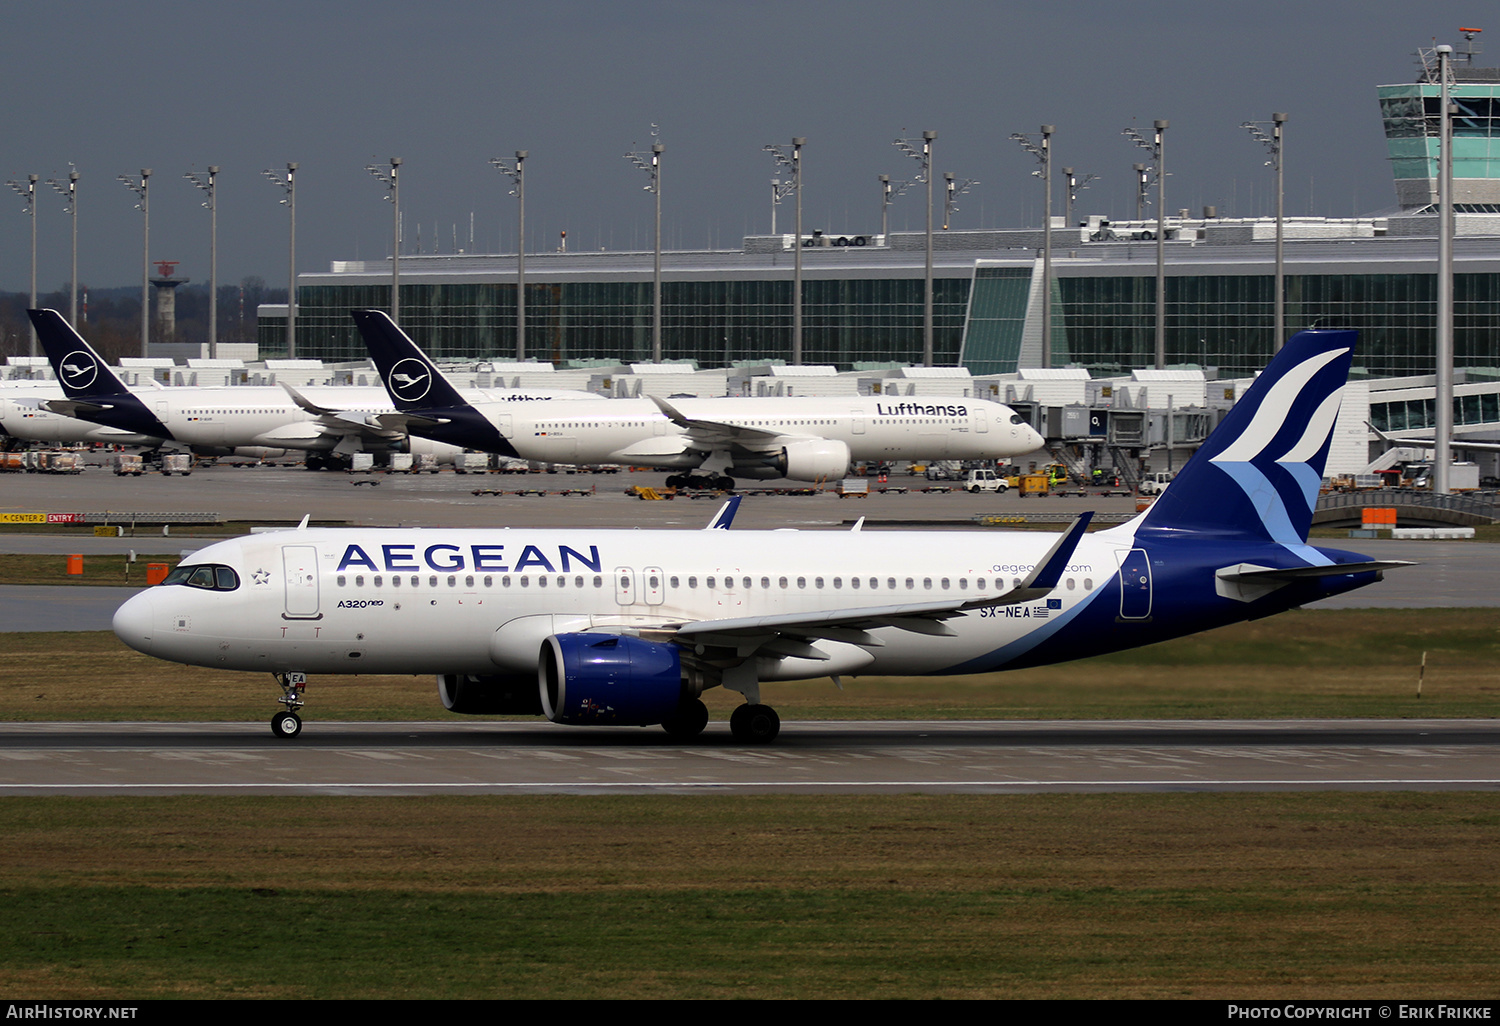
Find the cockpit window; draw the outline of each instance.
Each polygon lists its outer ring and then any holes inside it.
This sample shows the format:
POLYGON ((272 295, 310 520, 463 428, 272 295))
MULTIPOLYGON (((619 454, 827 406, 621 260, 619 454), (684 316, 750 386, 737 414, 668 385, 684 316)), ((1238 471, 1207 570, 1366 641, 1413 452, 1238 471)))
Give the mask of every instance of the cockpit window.
POLYGON ((208 590, 217 590, 228 591, 238 589, 240 581, 236 572, 228 566, 209 564, 180 565, 172 570, 162 582, 162 586, 171 585, 183 585, 208 590))

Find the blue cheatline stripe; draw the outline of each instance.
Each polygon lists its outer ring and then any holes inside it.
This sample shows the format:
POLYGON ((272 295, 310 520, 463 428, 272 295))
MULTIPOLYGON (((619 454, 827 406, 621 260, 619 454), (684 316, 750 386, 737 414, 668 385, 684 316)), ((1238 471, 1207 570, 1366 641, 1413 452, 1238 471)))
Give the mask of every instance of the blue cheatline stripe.
POLYGON ((993 651, 940 671, 939 674, 960 674, 995 670, 1025 654, 1051 638, 1078 617, 1107 591, 1112 590, 1107 587, 1118 576, 1118 571, 1106 579, 1095 591, 1072 608, 1041 626, 1035 628, 1022 637, 993 651))

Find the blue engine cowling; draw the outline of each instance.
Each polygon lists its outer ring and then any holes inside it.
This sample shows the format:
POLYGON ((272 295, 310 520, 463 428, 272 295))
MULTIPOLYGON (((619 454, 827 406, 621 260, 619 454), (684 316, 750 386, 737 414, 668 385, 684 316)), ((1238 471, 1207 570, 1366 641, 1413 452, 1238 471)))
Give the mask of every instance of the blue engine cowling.
POLYGON ((542 644, 539 661, 539 686, 543 712, 552 722, 576 725, 649 725, 661 723, 677 711, 683 691, 683 677, 679 653, 675 646, 644 641, 630 636, 588 633, 551 634, 542 644))

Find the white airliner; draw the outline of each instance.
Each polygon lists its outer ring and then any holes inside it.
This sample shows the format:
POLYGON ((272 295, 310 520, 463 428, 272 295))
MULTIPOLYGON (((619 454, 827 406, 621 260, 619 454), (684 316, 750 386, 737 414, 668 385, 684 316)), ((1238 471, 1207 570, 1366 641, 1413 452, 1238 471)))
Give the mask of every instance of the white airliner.
POLYGON ((101 444, 160 447, 165 439, 97 424, 54 412, 45 405, 47 401, 63 398, 61 387, 50 381, 37 381, 6 388, 0 400, 0 435, 7 435, 24 442, 37 442, 54 445, 101 444))
POLYGON ((985 399, 937 397, 750 397, 613 399, 606 405, 555 402, 543 408, 467 402, 403 331, 382 311, 355 311, 354 318, 410 434, 468 448, 538 461, 567 464, 622 463, 685 471, 667 478, 667 486, 702 483, 730 489, 736 478, 814 481, 843 476, 852 461, 903 460, 996 460, 1042 449, 1045 440, 1011 408, 985 399))
MULTIPOLYGON (((46 406, 53 411, 119 430, 174 441, 204 455, 273 455, 288 449, 309 451, 309 468, 331 465, 337 457, 359 452, 410 451, 452 455, 462 449, 418 440, 412 447, 384 388, 350 386, 293 388, 250 386, 209 388, 175 387, 132 393, 56 310, 28 311, 66 397, 47 401, 46 406)), ((601 402, 603 398, 576 390, 513 390, 473 392, 476 401, 500 405, 561 399, 601 402)))
MULTIPOLYGON (((128 600, 113 618, 116 635, 138 651, 186 664, 274 673, 286 708, 271 721, 278 737, 299 734, 307 674, 431 673, 449 710, 465 713, 540 713, 563 724, 661 725, 674 736, 693 737, 707 724, 701 691, 720 685, 746 696, 730 721, 734 736, 752 744, 776 737, 780 719, 760 698, 760 682, 862 674, 934 675, 974 673, 1051 663, 1137 646, 1277 612, 1372 583, 1396 563, 1306 544, 1307 532, 1355 340, 1354 331, 1304 332, 1292 339, 1148 511, 1127 524, 1086 535, 1087 513, 1062 534, 990 531, 898 532, 603 530, 305 529, 256 535, 217 543, 187 557, 162 584, 128 600)), ((731 506, 710 526, 727 527, 731 506)))

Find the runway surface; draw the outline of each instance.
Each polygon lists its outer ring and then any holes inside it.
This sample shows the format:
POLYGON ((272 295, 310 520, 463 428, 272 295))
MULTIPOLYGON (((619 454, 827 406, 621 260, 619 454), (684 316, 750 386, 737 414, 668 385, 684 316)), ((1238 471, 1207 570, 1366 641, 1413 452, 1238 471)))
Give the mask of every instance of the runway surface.
POLYGON ((267 724, 187 723, 37 723, 0 726, 0 795, 168 795, 172 794, 343 795, 713 793, 963 793, 1398 790, 1441 791, 1500 790, 1500 720, 1427 721, 802 722, 785 724, 779 740, 766 747, 743 747, 719 723, 690 745, 672 741, 655 728, 597 730, 538 723, 310 723, 295 741, 273 739, 267 724))

